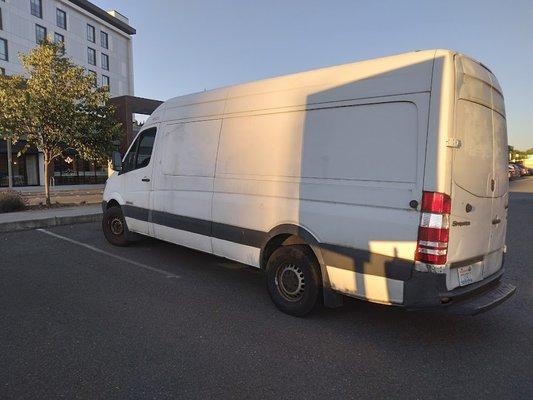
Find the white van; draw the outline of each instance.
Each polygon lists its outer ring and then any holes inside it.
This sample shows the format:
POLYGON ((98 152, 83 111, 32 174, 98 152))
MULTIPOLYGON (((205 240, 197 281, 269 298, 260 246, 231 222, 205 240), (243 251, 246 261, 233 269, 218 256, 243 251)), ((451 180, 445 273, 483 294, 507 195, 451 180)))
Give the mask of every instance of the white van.
POLYGON ((410 53, 305 72, 178 97, 165 102, 151 115, 123 158, 114 154, 114 172, 105 187, 103 228, 106 238, 115 245, 127 245, 133 232, 207 252, 266 270, 267 285, 271 298, 279 309, 293 315, 307 314, 320 299, 330 308, 342 304, 342 295, 413 309, 444 309, 454 313, 476 314, 500 303, 512 295, 516 288, 502 282, 508 200, 506 119, 501 88, 489 69, 475 60, 445 49, 410 53))

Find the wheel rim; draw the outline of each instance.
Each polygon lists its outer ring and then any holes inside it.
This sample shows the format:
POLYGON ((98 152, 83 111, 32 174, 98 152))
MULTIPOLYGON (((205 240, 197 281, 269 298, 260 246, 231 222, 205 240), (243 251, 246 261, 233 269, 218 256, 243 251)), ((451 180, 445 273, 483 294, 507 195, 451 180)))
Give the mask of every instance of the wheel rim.
POLYGON ((302 270, 298 266, 291 264, 283 265, 278 269, 276 276, 276 286, 284 298, 290 301, 298 301, 302 297, 305 290, 305 278, 302 270))
POLYGON ((123 234, 124 230, 124 225, 122 219, 118 217, 115 217, 111 219, 109 224, 111 232, 115 235, 119 236, 123 234))

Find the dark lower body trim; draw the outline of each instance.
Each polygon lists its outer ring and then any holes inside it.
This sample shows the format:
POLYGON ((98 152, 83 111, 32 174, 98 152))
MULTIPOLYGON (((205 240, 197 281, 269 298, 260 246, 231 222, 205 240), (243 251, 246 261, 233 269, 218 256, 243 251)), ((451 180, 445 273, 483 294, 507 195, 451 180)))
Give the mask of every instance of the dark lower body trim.
MULTIPOLYGON (((164 212, 146 209, 125 204, 122 208, 125 216, 131 218, 153 223, 180 230, 190 232, 256 248, 263 249, 271 238, 281 234, 296 234, 304 238, 312 248, 320 252, 321 264, 363 274, 379 276, 404 282, 404 297, 403 306, 409 309, 451 309, 453 304, 460 304, 463 313, 477 313, 501 303, 514 293, 514 287, 495 289, 503 272, 503 268, 491 276, 479 282, 450 291, 446 290, 446 275, 415 271, 413 261, 377 254, 364 250, 327 243, 318 243, 304 228, 293 226, 281 226, 270 232, 265 232, 222 223, 164 212)), ((483 256, 461 262, 454 263, 451 268, 483 260, 483 256)), ((104 209, 107 204, 102 202, 104 209)))
MULTIPOLYGON (((124 215, 127 217, 153 223, 172 228, 215 238, 239 244, 262 249, 270 237, 268 232, 245 228, 228 224, 210 221, 161 211, 151 210, 129 205, 122 206, 124 215)), ((326 243, 309 243, 321 250, 324 264, 360 273, 385 277, 392 279, 405 281, 411 278, 413 267, 413 261, 371 253, 369 251, 343 246, 326 243)))

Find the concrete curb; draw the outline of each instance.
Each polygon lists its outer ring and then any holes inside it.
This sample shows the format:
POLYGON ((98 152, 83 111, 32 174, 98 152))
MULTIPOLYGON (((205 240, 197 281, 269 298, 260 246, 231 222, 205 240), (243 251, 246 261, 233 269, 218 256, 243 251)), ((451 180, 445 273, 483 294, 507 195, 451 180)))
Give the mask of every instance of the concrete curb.
POLYGON ((102 219, 102 213, 96 213, 94 214, 90 214, 82 215, 53 217, 20 221, 0 223, 0 232, 9 232, 51 227, 63 225, 68 225, 95 222, 100 222, 102 219))

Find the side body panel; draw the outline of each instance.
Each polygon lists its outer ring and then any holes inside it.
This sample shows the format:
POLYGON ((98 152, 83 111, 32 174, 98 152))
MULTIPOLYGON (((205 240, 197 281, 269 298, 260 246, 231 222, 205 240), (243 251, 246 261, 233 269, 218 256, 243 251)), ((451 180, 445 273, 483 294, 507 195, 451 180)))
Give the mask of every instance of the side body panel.
POLYGON ((411 201, 420 202, 423 189, 427 141, 429 110, 439 99, 431 99, 435 50, 407 54, 301 73, 177 98, 167 101, 157 115, 161 125, 154 163, 153 189, 149 209, 155 237, 209 252, 259 267, 261 250, 270 233, 281 226, 301 227, 318 243, 325 272, 332 287, 342 293, 378 302, 399 304, 403 302, 404 283, 411 275, 420 212, 409 205, 411 201))
POLYGON ((153 206, 152 217, 155 237, 207 252, 212 252, 211 239, 211 216, 213 183, 216 155, 221 124, 220 118, 214 120, 180 123, 167 123, 163 125, 160 134, 160 144, 156 157, 156 172, 154 176, 153 206))
POLYGON ((348 82, 337 86, 280 90, 252 93, 246 85, 230 91, 221 132, 214 187, 213 223, 243 227, 243 240, 237 243, 213 237, 213 250, 216 254, 258 266, 260 251, 244 239, 247 230, 267 232, 282 224, 300 226, 316 238, 321 245, 331 286, 342 293, 384 303, 403 303, 403 281, 410 276, 410 265, 403 265, 400 273, 390 273, 392 264, 413 260, 416 244, 419 213, 408 205, 411 200, 421 201, 433 59, 432 53, 396 68, 378 67, 387 72, 373 74, 365 71, 360 81, 354 73, 348 82), (296 101, 303 104, 291 106, 296 101))

